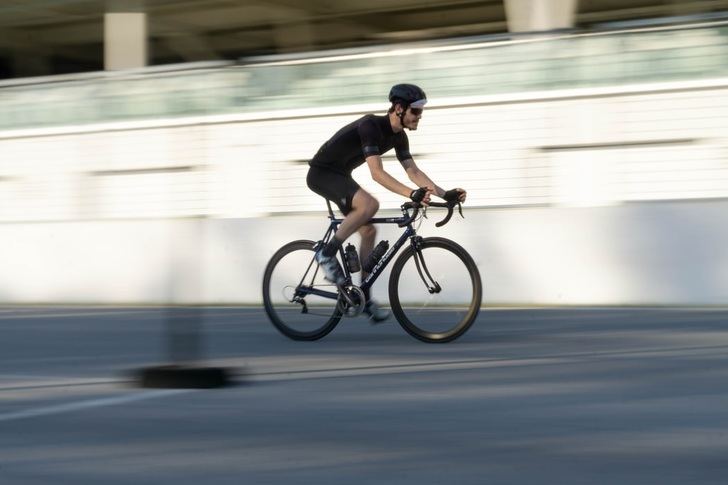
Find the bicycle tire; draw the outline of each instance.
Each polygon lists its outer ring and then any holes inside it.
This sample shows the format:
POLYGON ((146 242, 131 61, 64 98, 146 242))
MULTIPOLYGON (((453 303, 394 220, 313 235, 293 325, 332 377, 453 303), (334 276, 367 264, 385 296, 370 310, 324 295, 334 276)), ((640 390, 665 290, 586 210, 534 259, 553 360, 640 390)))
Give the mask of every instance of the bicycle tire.
MULTIPOLYGON (((424 310, 428 305, 417 301, 408 305, 403 304, 399 290, 403 269, 409 264, 410 271, 415 265, 415 251, 412 246, 407 247, 395 262, 390 275, 389 284, 389 298, 392 311, 400 325, 412 336, 427 343, 443 343, 450 342, 461 336, 472 326, 478 315, 482 299, 482 284, 479 271, 475 262, 466 250, 456 243, 448 239, 435 237, 421 239, 419 247, 427 264, 427 255, 428 249, 438 248, 449 256, 448 265, 443 271, 448 272, 458 269, 452 266, 460 260, 469 278, 469 289, 460 295, 463 300, 462 309, 452 311, 458 320, 445 330, 435 331, 428 330, 423 323, 426 318, 432 319, 432 315, 427 316, 424 310)), ((410 292, 418 286, 407 280, 407 288, 410 292)), ((422 289, 423 293, 423 300, 428 296, 422 289)))
MULTIPOLYGON (((332 310, 329 315, 329 309, 324 308, 321 314, 302 311, 304 308, 302 304, 297 305, 284 298, 277 298, 277 291, 285 291, 274 277, 277 268, 282 267, 281 263, 287 256, 291 256, 295 252, 302 252, 295 260, 293 268, 286 268, 286 271, 292 273, 282 275, 289 284, 296 284, 309 277, 309 273, 313 271, 311 278, 311 286, 315 285, 313 280, 318 277, 323 277, 314 258, 314 242, 309 240, 298 240, 289 243, 280 248, 271 258, 266 267, 263 279, 263 300, 265 310, 272 324, 284 335, 294 340, 309 341, 317 340, 325 336, 333 330, 339 322, 342 316, 341 312, 337 309, 338 300, 331 300, 332 310), (294 318, 299 321, 306 317, 314 317, 306 319, 306 326, 311 326, 311 329, 299 330, 293 323, 294 318), (308 261, 308 268, 302 267, 298 271, 299 261, 308 261), (321 323, 318 322, 320 316, 321 323)), ((338 292, 335 286, 326 283, 326 286, 333 286, 333 291, 338 292)))

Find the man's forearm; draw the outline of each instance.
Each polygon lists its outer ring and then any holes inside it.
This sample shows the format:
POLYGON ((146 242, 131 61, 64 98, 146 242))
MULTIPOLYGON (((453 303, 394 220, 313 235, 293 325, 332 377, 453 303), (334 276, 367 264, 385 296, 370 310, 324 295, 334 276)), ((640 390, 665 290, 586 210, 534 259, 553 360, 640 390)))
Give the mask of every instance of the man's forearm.
POLYGON ((411 188, 403 184, 383 170, 374 175, 373 177, 375 181, 389 190, 400 195, 404 197, 409 197, 412 190, 411 188))
POLYGON ((411 176, 410 175, 410 180, 414 183, 418 185, 418 187, 427 186, 434 188, 435 195, 442 197, 446 191, 440 187, 436 184, 422 171, 419 171, 411 176))

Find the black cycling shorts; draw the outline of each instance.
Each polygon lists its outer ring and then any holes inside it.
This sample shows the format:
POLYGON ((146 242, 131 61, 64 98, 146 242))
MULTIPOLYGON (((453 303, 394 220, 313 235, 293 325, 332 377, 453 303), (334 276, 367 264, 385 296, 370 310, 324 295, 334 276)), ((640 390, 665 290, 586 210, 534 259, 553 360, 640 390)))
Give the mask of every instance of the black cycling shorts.
POLYGON ((354 194, 361 188, 353 179, 350 174, 346 174, 311 166, 307 176, 307 185, 312 191, 333 202, 337 205, 343 214, 346 215, 351 211, 354 194))

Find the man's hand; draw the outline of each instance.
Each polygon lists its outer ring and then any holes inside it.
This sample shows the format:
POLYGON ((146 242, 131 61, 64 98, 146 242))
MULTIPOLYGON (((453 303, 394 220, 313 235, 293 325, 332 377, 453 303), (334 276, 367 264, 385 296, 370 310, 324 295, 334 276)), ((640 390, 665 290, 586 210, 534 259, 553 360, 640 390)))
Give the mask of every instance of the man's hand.
POLYGON ((430 204, 430 195, 434 192, 432 187, 421 187, 411 192, 410 197, 414 202, 420 203, 426 206, 430 204))
POLYGON ((446 191, 441 198, 449 202, 465 202, 467 193, 464 189, 460 188, 457 188, 446 191))

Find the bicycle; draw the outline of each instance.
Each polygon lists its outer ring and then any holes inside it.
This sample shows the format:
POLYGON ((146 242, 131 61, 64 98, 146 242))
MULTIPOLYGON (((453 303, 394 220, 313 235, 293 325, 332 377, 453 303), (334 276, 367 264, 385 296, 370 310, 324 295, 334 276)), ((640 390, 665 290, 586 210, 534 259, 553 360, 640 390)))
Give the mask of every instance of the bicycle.
MULTIPOLYGON (((343 220, 335 217, 330 204, 327 199, 330 223, 323 238, 319 241, 297 240, 284 245, 272 257, 266 267, 263 280, 263 299, 266 312, 273 325, 284 335, 294 340, 317 340, 329 334, 344 316, 353 317, 361 313, 365 304, 364 289, 371 287, 397 253, 409 239, 409 244, 394 263, 389 280, 389 298, 392 311, 397 321, 410 335, 424 342, 435 343, 449 342, 463 335, 478 317, 482 296, 482 285, 477 265, 465 249, 451 240, 439 237, 419 237, 413 223, 421 217, 426 217, 427 208, 413 202, 402 204, 402 217, 373 218, 370 222, 377 224, 396 224, 405 231, 374 266, 359 287, 353 284, 351 268, 346 263, 345 248, 339 250, 340 263, 346 277, 345 285, 337 286, 325 280, 314 258, 315 253, 329 241, 343 220)), ((435 224, 439 228, 449 222, 456 204, 462 217, 462 206, 456 202, 444 203, 430 202, 429 207, 443 207, 448 209, 447 217, 435 224)))

